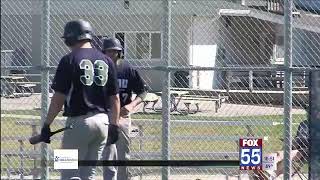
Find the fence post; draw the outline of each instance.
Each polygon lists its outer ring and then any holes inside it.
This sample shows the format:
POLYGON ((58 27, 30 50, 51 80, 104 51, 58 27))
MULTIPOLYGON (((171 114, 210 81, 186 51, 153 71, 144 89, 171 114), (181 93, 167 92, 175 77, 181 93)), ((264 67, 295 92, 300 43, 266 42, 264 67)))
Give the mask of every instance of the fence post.
POLYGON ((292 169, 291 171, 292 163, 290 156, 292 144, 292 72, 290 68, 292 67, 292 14, 293 4, 292 0, 285 0, 284 13, 284 36, 285 58, 284 56, 285 63, 285 75, 284 84, 285 82, 284 89, 284 179, 288 180, 291 179, 292 169))
MULTIPOLYGON (((42 22, 41 23, 42 28, 41 32, 42 36, 41 55, 41 66, 43 67, 41 70, 41 124, 43 124, 46 118, 47 113, 48 109, 49 97, 49 69, 45 67, 49 67, 50 51, 50 0, 43 0, 42 22)), ((48 160, 49 160, 48 147, 46 143, 42 143, 41 146, 41 179, 44 180, 49 179, 49 175, 48 160)))
MULTIPOLYGON (((164 82, 162 98, 162 160, 169 160, 170 158, 170 114, 171 106, 170 101, 171 103, 170 97, 171 77, 171 73, 167 68, 167 71, 165 71, 165 77, 163 82, 164 82)), ((162 43, 163 61, 166 62, 167 67, 171 65, 171 53, 170 48, 171 40, 170 36, 171 28, 171 0, 163 0, 163 4, 164 10, 162 26, 162 36, 163 38, 162 43)), ((168 180, 170 175, 170 168, 168 167, 162 167, 162 180, 168 180)))
POLYGON ((306 159, 309 159, 309 179, 320 179, 320 171, 319 173, 320 165, 320 112, 320 103, 319 105, 320 99, 319 95, 320 91, 320 70, 317 71, 312 71, 314 72, 310 73, 309 88, 310 89, 309 93, 309 120, 310 126, 309 124, 310 130, 309 129, 310 137, 310 143, 309 141, 310 147, 309 146, 310 150, 309 157, 306 159))

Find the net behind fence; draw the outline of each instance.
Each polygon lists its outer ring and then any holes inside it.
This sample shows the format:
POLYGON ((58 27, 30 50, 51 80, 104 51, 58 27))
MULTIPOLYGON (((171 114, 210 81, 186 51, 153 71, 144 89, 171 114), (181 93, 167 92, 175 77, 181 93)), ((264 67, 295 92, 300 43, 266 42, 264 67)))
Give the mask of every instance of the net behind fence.
MULTIPOLYGON (((28 138, 40 131, 42 110, 41 97, 51 99, 53 92, 51 88, 41 90, 45 77, 42 73, 49 69, 49 87, 51 86, 56 67, 63 56, 70 52, 62 38, 65 24, 70 20, 83 19, 89 22, 94 29, 94 38, 92 45, 101 51, 103 38, 114 37, 119 39, 123 48, 124 61, 136 68, 148 88, 146 99, 137 107, 132 115, 132 126, 130 150, 130 160, 163 160, 163 147, 168 147, 169 158, 173 160, 239 160, 239 139, 253 137, 263 139, 263 155, 277 152, 278 170, 273 173, 269 172, 264 174, 283 176, 283 151, 284 129, 284 110, 285 72, 285 42, 284 0, 252 0, 248 1, 224 0, 211 1, 207 0, 114 0, 110 1, 96 0, 87 1, 79 0, 53 0, 47 1, 31 0, 2 0, 1 5, 1 174, 1 179, 39 177, 41 170, 40 162, 41 156, 40 145, 33 146, 28 143, 28 138), (163 122, 169 120, 163 118, 164 106, 166 99, 165 84, 170 80, 170 108, 170 126, 163 130, 163 122), (44 36, 44 5, 48 2, 48 40, 44 36), (48 55, 48 67, 39 67, 48 55), (49 43, 47 49, 43 49, 45 43, 49 43), (170 79, 165 73, 170 70, 170 79)), ((309 97, 309 70, 319 68, 320 4, 316 1, 294 0, 293 13, 292 56, 292 85, 292 140, 294 146, 292 152, 292 177, 306 179, 308 172, 308 148, 295 148, 306 144, 300 137, 306 131, 302 122, 306 122, 309 97)), ((180 180, 193 179, 252 178, 258 174, 251 171, 239 170, 239 166, 229 167, 210 166, 206 167, 168 167, 170 174, 169 179, 180 180)), ((130 167, 130 176, 145 179, 161 179, 163 172, 161 167, 130 167)), ((55 135, 48 147, 50 179, 59 178, 60 172, 53 169, 53 150, 60 148, 62 137, 62 133, 55 135)), ((61 111, 52 126, 54 130, 65 126, 65 119, 61 111)), ((98 167, 97 177, 102 179, 102 167, 98 167)))

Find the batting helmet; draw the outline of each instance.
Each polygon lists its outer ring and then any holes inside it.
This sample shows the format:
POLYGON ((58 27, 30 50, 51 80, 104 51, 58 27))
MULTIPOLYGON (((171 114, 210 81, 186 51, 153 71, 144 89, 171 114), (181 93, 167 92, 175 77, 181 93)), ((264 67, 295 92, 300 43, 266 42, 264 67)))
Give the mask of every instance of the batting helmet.
POLYGON ((91 41, 93 39, 92 34, 93 30, 89 22, 80 19, 78 20, 70 21, 67 23, 66 24, 64 28, 64 33, 62 37, 63 38, 65 39, 65 42, 67 46, 71 46, 75 44, 77 42, 83 40, 89 40, 91 41))
POLYGON ((120 41, 116 38, 107 38, 103 40, 103 50, 113 50, 122 51, 123 49, 123 48, 120 41))

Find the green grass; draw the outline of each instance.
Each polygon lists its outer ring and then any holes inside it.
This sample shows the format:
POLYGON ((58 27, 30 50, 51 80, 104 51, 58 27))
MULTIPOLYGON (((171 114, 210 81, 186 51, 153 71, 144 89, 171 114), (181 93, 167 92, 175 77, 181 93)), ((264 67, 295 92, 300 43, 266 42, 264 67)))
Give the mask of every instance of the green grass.
MULTIPOLYGON (((173 152, 224 152, 237 151, 237 145, 235 142, 221 141, 196 141, 192 140, 174 141, 171 139, 170 144, 173 152)), ((215 135, 220 136, 247 136, 247 131, 245 127, 241 126, 237 127, 227 126, 184 126, 172 127, 170 130, 172 136, 181 135, 194 135, 211 136, 215 135)), ((283 137, 283 125, 276 126, 256 126, 252 128, 255 135, 260 137, 264 136, 268 136, 269 140, 264 142, 264 153, 273 152, 282 149, 282 143, 279 139, 283 137)), ((230 120, 269 120, 275 122, 282 122, 284 117, 280 115, 258 116, 234 117, 195 116, 172 115, 171 118, 175 120, 230 120)), ((20 126, 15 124, 15 121, 23 119, 4 117, 1 120, 1 136, 25 136, 27 138, 31 136, 31 128, 27 126, 20 126)), ((143 143, 143 150, 148 151, 161 151, 161 141, 147 141, 143 143)), ((17 110, 13 111, 1 111, 1 114, 30 115, 40 116, 40 110, 17 110)), ((16 141, 1 141, 1 149, 4 150, 19 151, 19 143, 16 141)), ((161 126, 144 126, 144 134, 161 137, 161 126)), ((133 119, 161 119, 161 114, 134 114, 133 119)), ((17 157, 9 159, 11 160, 10 166, 18 168, 20 164, 20 159, 17 157)), ((306 115, 293 115, 293 122, 298 123, 306 119, 306 115)), ((49 146, 53 149, 59 148, 61 142, 57 141, 53 141, 49 146)), ((132 150, 138 150, 139 145, 137 140, 132 140, 132 150)), ((1 167, 9 167, 7 159, 1 157, 1 167)), ((33 167, 33 160, 24 160, 25 167, 33 167)), ((24 149, 28 150, 32 150, 34 147, 25 142, 24 145, 24 149)), ((295 133, 298 125, 293 125, 293 132, 295 133)), ((63 126, 63 125, 51 127, 53 130, 63 126)))
MULTIPOLYGON (((279 122, 283 121, 283 116, 281 115, 273 115, 253 116, 244 116, 228 117, 224 117, 206 116, 201 116, 175 115, 171 115, 171 119, 174 120, 230 120, 228 121, 236 120, 234 121, 241 120, 271 120, 275 122, 279 122)), ((1 114, 25 115, 41 116, 41 110, 1 110, 1 114)), ((162 117, 161 113, 137 113, 132 115, 133 120, 134 119, 162 119, 162 117)), ((305 114, 294 114, 293 117, 293 122, 299 122, 303 119, 307 119, 305 114)), ((60 112, 58 116, 62 118, 62 112, 60 112)))

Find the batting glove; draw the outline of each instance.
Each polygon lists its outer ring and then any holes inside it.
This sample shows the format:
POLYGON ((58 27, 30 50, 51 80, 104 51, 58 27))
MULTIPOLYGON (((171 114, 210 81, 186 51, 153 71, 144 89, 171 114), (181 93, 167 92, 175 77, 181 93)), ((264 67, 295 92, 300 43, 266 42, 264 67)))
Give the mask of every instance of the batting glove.
POLYGON ((42 141, 46 143, 50 143, 51 132, 50 127, 49 125, 44 125, 41 130, 41 135, 42 141))
POLYGON ((114 144, 118 141, 120 130, 120 129, 117 125, 109 124, 108 135, 107 144, 114 144))

